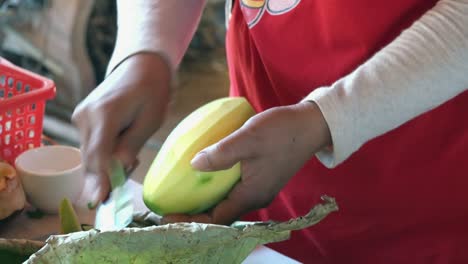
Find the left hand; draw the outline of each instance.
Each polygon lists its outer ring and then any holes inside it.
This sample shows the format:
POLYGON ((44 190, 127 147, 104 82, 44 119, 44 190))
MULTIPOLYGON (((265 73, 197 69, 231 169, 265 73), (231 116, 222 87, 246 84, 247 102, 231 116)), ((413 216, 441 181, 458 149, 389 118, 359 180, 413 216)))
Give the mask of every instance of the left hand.
POLYGON ((213 171, 227 169, 241 161, 241 179, 234 187, 225 199, 208 212, 196 215, 173 214, 163 217, 163 223, 178 222, 195 222, 221 224, 230 224, 249 211, 265 207, 270 203, 289 180, 317 151, 331 144, 331 138, 329 130, 324 118, 318 106, 312 102, 305 102, 294 105, 273 108, 256 115, 246 122, 241 128, 217 143, 199 152, 192 161, 192 166, 201 171, 213 171))

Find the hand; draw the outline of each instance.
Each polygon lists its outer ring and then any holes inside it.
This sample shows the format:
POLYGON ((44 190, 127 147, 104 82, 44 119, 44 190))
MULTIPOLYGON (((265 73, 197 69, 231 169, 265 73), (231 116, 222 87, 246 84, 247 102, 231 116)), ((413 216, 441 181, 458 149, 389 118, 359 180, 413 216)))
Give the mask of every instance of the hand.
POLYGON ((82 102, 78 105, 73 114, 72 120, 79 130, 84 162, 88 171, 95 178, 96 192, 91 202, 95 205, 100 201, 105 200, 110 190, 110 185, 108 172, 110 161, 114 156, 122 162, 127 169, 135 165, 137 154, 146 141, 159 127, 163 120, 169 99, 169 90, 171 75, 168 66, 158 54, 142 53, 130 57, 123 62, 82 102))
POLYGON ((169 215, 163 218, 163 222, 197 222, 221 224, 230 224, 241 216, 249 211, 265 207, 269 204, 293 175, 319 150, 331 144, 330 132, 321 112, 316 104, 311 102, 306 102, 295 105, 273 108, 257 115, 249 120, 238 130, 219 142, 198 153, 192 161, 192 166, 198 170, 211 171, 227 169, 240 161, 242 174, 241 181, 237 183, 227 197, 207 213, 192 216, 179 214, 169 215))

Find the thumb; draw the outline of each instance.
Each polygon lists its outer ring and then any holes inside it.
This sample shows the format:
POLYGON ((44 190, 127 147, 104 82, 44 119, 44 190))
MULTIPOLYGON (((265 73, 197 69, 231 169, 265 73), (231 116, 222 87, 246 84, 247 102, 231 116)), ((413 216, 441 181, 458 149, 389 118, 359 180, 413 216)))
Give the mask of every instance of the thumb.
POLYGON ((239 129, 219 142, 206 148, 195 155, 191 162, 192 167, 201 171, 213 171, 229 169, 230 168, 240 161, 249 158, 253 153, 253 144, 249 144, 251 140, 249 135, 245 131, 245 129, 239 129))

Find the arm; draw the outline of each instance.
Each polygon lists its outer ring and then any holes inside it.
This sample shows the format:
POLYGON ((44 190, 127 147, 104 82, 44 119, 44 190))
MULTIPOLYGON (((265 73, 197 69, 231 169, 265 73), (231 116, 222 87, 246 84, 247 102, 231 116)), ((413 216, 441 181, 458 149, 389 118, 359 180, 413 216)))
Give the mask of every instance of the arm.
POLYGON ((304 99, 315 102, 320 108, 329 127, 333 142, 333 146, 317 153, 317 156, 326 167, 333 167, 342 162, 369 140, 387 132, 421 114, 434 108, 468 89, 468 0, 441 0, 436 6, 422 17, 390 44, 353 72, 330 86, 317 89, 304 99))
POLYGON ((169 99, 169 90, 172 74, 179 63, 193 35, 201 15, 205 0, 118 0, 118 33, 115 50, 109 65, 107 78, 80 103, 75 110, 72 119, 79 130, 82 151, 86 168, 95 183, 95 196, 90 198, 93 204, 103 200, 108 194, 110 187, 108 173, 110 161, 113 156, 121 160, 127 169, 134 167, 137 162, 136 158, 141 148, 149 137, 156 131, 163 122, 169 99))
POLYGON ((118 26, 117 38, 114 52, 108 67, 108 73, 112 71, 123 61, 127 58, 135 54, 143 52, 148 52, 157 53, 164 58, 169 65, 170 69, 174 71, 181 60, 191 40, 199 22, 206 0, 192 0, 188 1, 180 0, 117 0, 118 18, 117 22, 118 26))

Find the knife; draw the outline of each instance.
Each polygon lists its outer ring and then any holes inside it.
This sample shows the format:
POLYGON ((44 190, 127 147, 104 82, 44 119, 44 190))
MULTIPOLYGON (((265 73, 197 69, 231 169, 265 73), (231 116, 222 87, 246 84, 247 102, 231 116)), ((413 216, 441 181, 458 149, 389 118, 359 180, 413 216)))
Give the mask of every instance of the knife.
POLYGON ((126 180, 126 174, 123 166, 119 160, 114 159, 111 161, 110 174, 111 192, 107 201, 100 204, 97 209, 95 221, 95 228, 101 231, 105 231, 118 230, 126 227, 132 222, 133 214, 133 203, 132 194, 127 181, 126 180))

